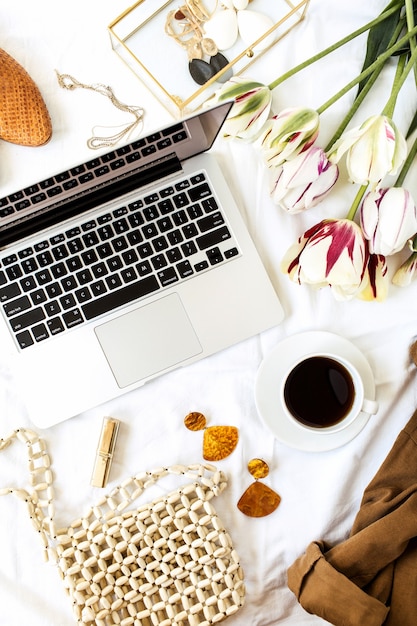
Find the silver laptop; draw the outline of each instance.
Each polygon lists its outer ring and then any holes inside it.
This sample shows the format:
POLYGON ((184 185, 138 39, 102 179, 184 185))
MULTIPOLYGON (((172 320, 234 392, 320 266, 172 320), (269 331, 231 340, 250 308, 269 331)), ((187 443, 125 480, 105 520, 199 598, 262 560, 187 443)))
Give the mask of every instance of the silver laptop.
POLYGON ((208 154, 233 103, 228 102, 156 131, 152 134, 45 179, 0 199, 0 344, 3 355, 7 353, 11 369, 31 420, 39 427, 46 428, 129 391, 179 366, 185 366, 280 323, 284 313, 213 154, 208 154))

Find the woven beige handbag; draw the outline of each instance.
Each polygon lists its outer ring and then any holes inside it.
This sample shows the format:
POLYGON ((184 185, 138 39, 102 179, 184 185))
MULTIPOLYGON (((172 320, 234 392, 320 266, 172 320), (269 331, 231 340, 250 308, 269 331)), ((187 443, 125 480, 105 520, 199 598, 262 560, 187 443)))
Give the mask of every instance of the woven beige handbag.
POLYGON ((4 50, 0 48, 0 138, 6 141, 24 146, 30 146, 34 147, 43 145, 50 140, 52 133, 52 125, 49 113, 40 91, 31 77, 17 61, 4 50))
POLYGON ((227 484, 224 474, 210 465, 174 466, 142 473, 130 478, 105 496, 82 517, 64 529, 56 530, 52 471, 45 443, 34 431, 18 429, 5 439, 0 439, 0 452, 17 438, 27 446, 33 492, 14 488, 0 489, 0 495, 14 494, 26 502, 34 525, 44 544, 46 559, 56 563, 73 604, 77 624, 104 626, 206 626, 217 623, 232 615, 243 605, 245 592, 242 568, 229 536, 211 503, 212 498, 221 493, 227 484), (132 504, 149 487, 168 474, 177 475, 181 487, 135 509, 132 504))

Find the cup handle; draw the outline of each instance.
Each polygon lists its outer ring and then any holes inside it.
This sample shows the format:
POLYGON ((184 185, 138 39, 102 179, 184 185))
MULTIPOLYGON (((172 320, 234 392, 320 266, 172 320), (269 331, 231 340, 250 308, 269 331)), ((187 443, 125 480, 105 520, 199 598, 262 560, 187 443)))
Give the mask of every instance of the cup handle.
POLYGON ((367 414, 373 415, 377 413, 379 406, 378 402, 373 400, 371 400, 364 398, 362 405, 361 411, 367 414))

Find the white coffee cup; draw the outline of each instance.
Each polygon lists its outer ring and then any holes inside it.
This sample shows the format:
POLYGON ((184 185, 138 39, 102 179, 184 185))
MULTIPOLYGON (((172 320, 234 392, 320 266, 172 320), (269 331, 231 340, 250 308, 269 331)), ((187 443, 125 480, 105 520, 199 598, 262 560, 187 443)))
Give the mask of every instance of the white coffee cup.
POLYGON ((362 378, 359 372, 351 362, 337 355, 329 353, 315 353, 304 356, 296 362, 292 364, 283 380, 280 391, 280 397, 283 409, 290 420, 301 429, 316 433, 329 434, 336 433, 347 427, 363 412, 370 415, 378 412, 378 403, 374 400, 366 398, 362 378))

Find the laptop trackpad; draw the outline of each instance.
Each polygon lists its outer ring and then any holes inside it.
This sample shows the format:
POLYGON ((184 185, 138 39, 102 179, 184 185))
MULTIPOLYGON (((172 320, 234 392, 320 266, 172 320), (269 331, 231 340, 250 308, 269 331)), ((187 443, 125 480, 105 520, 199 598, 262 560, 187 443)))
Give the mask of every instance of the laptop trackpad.
POLYGON ((94 330, 118 384, 122 388, 156 374, 176 365, 193 356, 202 352, 201 346, 178 294, 174 293, 121 316, 99 326, 94 330))

